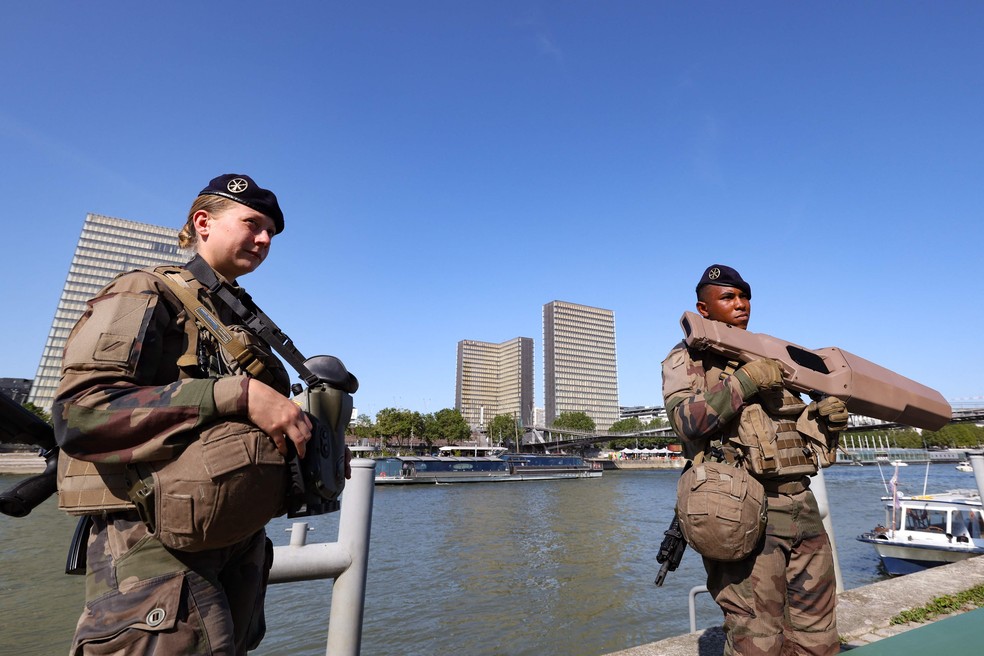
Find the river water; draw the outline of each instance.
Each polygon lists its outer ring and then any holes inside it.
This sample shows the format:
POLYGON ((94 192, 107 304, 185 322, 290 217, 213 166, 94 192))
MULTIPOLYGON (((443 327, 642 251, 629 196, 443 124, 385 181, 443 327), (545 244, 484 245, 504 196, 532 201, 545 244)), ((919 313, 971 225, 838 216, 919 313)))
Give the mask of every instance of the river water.
MULTIPOLYGON (((671 515, 679 470, 607 471, 601 479, 375 488, 362 654, 417 655, 451 654, 528 656, 549 654, 598 655, 688 632, 688 589, 705 582, 700 558, 689 548, 679 569, 669 574, 662 589, 652 584, 659 567, 654 559, 671 515)), ((0 654, 38 655, 65 654, 83 601, 83 578, 61 573, 75 521, 57 510, 53 498, 21 520, 0 515, 0 654)), ((838 466, 825 471, 844 586, 849 589, 882 579, 874 549, 853 539, 884 519, 879 499, 892 472, 886 468, 838 466)), ((312 581, 271 586, 267 604, 268 635, 255 654, 324 655, 331 581, 312 581)), ((974 475, 955 471, 953 464, 932 464, 928 469, 929 491, 974 487, 974 475)), ((330 542, 336 539, 337 513, 310 519, 309 542, 330 542)), ((922 492, 927 466, 913 465, 900 469, 901 489, 912 494, 922 492)), ((698 627, 720 624, 720 612, 706 594, 698 596, 698 627)), ((288 544, 291 519, 277 518, 267 529, 276 546, 288 544)), ((0 490, 20 479, 0 475, 0 490)))

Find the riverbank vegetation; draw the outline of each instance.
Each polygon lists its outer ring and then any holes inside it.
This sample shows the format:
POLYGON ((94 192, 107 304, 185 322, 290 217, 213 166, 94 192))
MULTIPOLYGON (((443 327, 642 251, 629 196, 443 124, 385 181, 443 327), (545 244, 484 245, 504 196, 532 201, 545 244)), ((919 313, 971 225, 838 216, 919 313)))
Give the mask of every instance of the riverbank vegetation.
POLYGON ((471 429, 460 413, 453 409, 443 409, 436 412, 423 414, 415 411, 393 408, 385 408, 376 414, 375 422, 367 415, 359 415, 354 424, 348 429, 350 433, 361 439, 378 442, 385 446, 394 447, 398 449, 413 448, 423 445, 428 449, 440 444, 462 444, 471 440, 471 429))
POLYGON ((945 595, 934 598, 923 607, 906 610, 891 618, 890 623, 894 625, 903 624, 910 622, 927 622, 940 616, 977 608, 984 606, 984 583, 967 590, 951 595, 945 595))

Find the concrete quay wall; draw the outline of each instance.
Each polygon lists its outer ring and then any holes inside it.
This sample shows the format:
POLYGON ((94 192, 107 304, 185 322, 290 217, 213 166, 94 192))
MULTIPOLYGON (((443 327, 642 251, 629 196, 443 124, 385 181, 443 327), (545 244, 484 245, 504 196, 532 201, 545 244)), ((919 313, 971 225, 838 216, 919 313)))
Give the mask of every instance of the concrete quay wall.
POLYGON ((40 473, 45 470, 46 463, 44 459, 38 456, 36 451, 29 452, 16 452, 0 453, 0 474, 31 474, 40 473))
MULTIPOLYGON (((984 557, 977 557, 849 590, 838 595, 837 619, 843 652, 927 625, 919 622, 891 626, 890 619, 904 610, 922 607, 934 598, 946 594, 955 594, 984 583, 984 557)), ((617 652, 609 656, 721 656, 725 637, 719 625, 700 632, 671 638, 617 652)), ((945 615, 935 619, 942 620, 953 615, 945 615)))

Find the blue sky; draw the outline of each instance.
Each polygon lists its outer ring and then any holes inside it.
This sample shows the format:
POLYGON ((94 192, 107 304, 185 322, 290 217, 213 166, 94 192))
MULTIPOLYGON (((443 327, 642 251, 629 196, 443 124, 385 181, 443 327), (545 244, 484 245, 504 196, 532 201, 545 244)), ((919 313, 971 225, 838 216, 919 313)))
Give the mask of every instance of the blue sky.
POLYGON ((241 281, 305 354, 334 353, 362 380, 356 407, 367 415, 389 406, 429 412, 453 406, 456 345, 462 338, 498 342, 524 335, 536 340, 536 403, 542 404, 542 304, 562 300, 612 309, 616 314, 621 405, 660 404, 660 361, 681 335, 678 320, 694 303, 694 286, 705 266, 718 261, 738 268, 754 288, 751 328, 809 347, 838 346, 937 389, 949 400, 984 398, 980 256, 984 161, 984 5, 973 2, 471 2, 467 1, 223 3, 34 2, 5 5, 0 55, 0 179, 8 236, 0 263, 3 339, 1 377, 33 377, 86 212, 179 227, 198 189, 220 172, 245 172, 278 194, 288 222, 262 269, 241 281))

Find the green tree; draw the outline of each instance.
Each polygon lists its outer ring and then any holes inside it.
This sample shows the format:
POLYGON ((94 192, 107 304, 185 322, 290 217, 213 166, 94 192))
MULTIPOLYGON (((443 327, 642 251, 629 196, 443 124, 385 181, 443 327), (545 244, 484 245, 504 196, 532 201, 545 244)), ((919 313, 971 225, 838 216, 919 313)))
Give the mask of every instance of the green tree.
POLYGON ((425 430, 429 447, 433 441, 444 440, 450 445, 456 445, 468 441, 471 437, 471 428, 458 410, 447 408, 438 411, 432 415, 427 415, 430 419, 425 430))
MULTIPOLYGON (((618 420, 610 427, 608 432, 613 434, 624 433, 637 433, 643 430, 644 426, 641 420, 635 417, 631 417, 618 420)), ((641 439, 637 437, 615 439, 607 444, 608 448, 614 449, 629 448, 635 448, 641 439)))
POLYGON ((53 423, 52 422, 51 415, 47 412, 33 403, 31 402, 26 402, 22 404, 24 408, 31 412, 49 424, 53 423))
POLYGON ((515 442, 517 433, 518 433, 516 419, 513 415, 503 414, 495 417, 487 424, 487 433, 490 443, 495 444, 501 444, 507 442, 515 442))
POLYGON ((377 436, 375 432, 375 427, 370 417, 365 414, 360 414, 351 426, 348 431, 360 439, 371 439, 377 436))
POLYGON ((587 432, 593 432, 596 427, 594 420, 589 417, 586 413, 580 411, 576 412, 565 412, 555 419, 551 428, 560 429, 566 429, 587 432))
POLYGON ((922 436, 928 446, 933 446, 947 448, 975 447, 984 442, 984 428, 968 423, 949 423, 938 431, 929 431, 923 432, 922 436))
POLYGON ((654 417, 645 427, 649 429, 664 428, 668 426, 668 422, 660 417, 654 417))
POLYGON ((423 437, 424 427, 423 417, 417 412, 404 409, 384 408, 376 414, 376 434, 388 444, 394 442, 397 447, 401 448, 409 446, 413 441, 423 437))
POLYGON ((617 420, 609 429, 608 433, 637 433, 643 429, 643 423, 636 416, 617 420))

